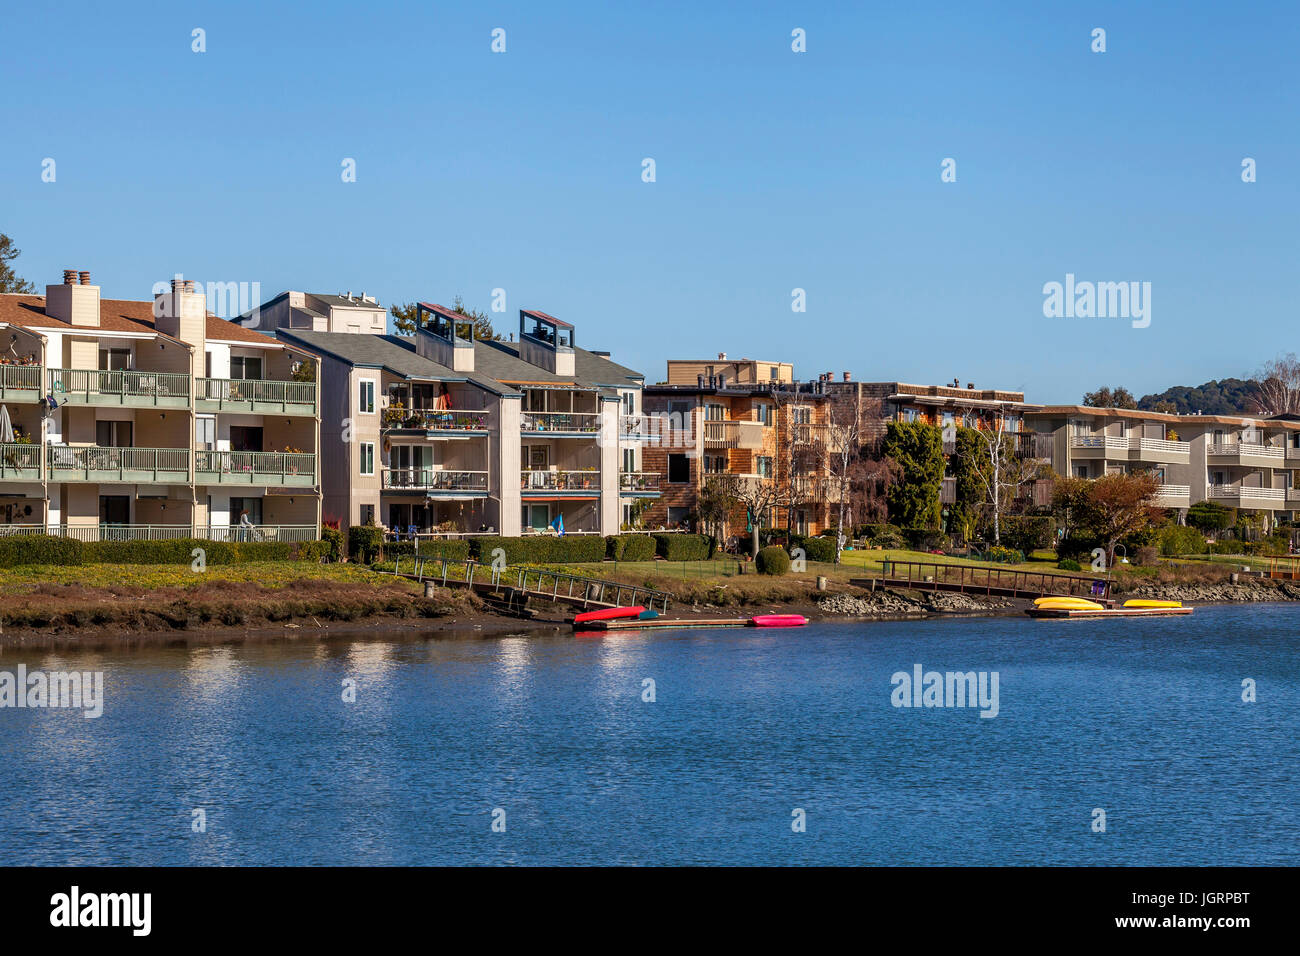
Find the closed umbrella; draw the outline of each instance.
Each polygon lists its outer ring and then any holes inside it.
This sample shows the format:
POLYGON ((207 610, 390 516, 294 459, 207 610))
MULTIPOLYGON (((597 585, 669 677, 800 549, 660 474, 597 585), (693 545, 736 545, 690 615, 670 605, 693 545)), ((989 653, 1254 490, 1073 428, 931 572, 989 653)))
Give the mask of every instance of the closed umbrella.
POLYGON ((14 443, 14 432, 7 406, 0 404, 0 443, 14 443))

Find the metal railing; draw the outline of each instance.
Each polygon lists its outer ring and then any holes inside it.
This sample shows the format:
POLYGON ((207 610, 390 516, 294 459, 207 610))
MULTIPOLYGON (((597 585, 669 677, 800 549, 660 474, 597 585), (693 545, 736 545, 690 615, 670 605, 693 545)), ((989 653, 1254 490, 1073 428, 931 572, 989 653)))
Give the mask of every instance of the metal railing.
POLYGON ((596 471, 576 471, 522 470, 521 475, 521 490, 600 490, 600 473, 596 471))
POLYGON ((199 526, 196 530, 196 536, 202 539, 223 542, 281 542, 296 543, 317 540, 319 536, 315 525, 235 525, 213 525, 199 526))
POLYGON ((1284 458, 1286 449, 1277 446, 1249 443, 1212 443, 1208 449, 1208 454, 1218 456, 1247 456, 1271 458, 1284 458))
POLYGON ((388 490, 459 491, 485 492, 488 490, 488 472, 484 471, 450 470, 415 468, 413 469, 383 469, 381 479, 381 487, 388 490))
POLYGON ((117 447, 101 446, 56 446, 48 446, 47 466, 50 479, 59 481, 78 480, 100 480, 149 481, 175 483, 188 483, 191 453, 188 449, 178 448, 117 447))
POLYGON ((964 593, 978 593, 1016 596, 1065 595, 1109 597, 1111 577, 1103 573, 1094 578, 1056 573, 928 562, 911 562, 887 560, 882 562, 882 580, 889 585, 926 590, 955 590, 964 593))
POLYGON ((662 477, 661 473, 635 472, 622 472, 620 476, 620 489, 626 491, 659 492, 662 477))
POLYGON ((33 392, 39 395, 42 391, 42 365, 0 365, 0 397, 5 397, 9 391, 33 392))
POLYGON ((600 432, 602 423, 601 413, 559 412, 522 412, 521 417, 520 431, 531 432, 549 432, 594 434, 600 432))
POLYGON ((229 526, 211 525, 192 528, 188 525, 128 524, 103 523, 82 525, 66 524, 0 525, 0 536, 47 534, 53 536, 73 538, 82 542, 197 539, 215 541, 269 541, 302 542, 316 540, 318 535, 315 525, 269 525, 229 526))
MULTIPOLYGON (((651 588, 533 568, 499 569, 470 560, 461 561, 444 558, 428 558, 417 556, 410 558, 411 570, 404 572, 419 581, 439 581, 444 587, 450 584, 499 588, 511 588, 532 597, 583 605, 593 603, 619 607, 637 605, 668 611, 672 598, 671 594, 651 588)), ((395 559, 393 574, 401 574, 403 559, 395 559)))
POLYGON ((209 483, 214 480, 218 483, 274 484, 279 481, 310 478, 314 483, 315 471, 315 455, 311 453, 286 452, 216 451, 205 450, 194 452, 196 483, 209 483))
POLYGON ((270 406, 280 411, 291 410, 296 407, 315 409, 317 398, 317 384, 313 382, 303 382, 286 380, 230 379, 199 377, 196 381, 196 398, 201 402, 215 405, 219 408, 230 406, 240 409, 248 409, 257 406, 270 406))
POLYGON ((452 432, 467 431, 485 431, 489 429, 491 413, 483 410, 443 410, 417 409, 400 412, 400 418, 396 410, 390 408, 385 414, 384 430, 399 430, 448 431, 452 432))
POLYGON ((27 443, 2 443, 0 447, 0 478, 15 479, 28 479, 39 478, 41 461, 41 445, 27 443))
POLYGON ((1101 435, 1089 436, 1073 435, 1070 440, 1071 448, 1112 450, 1121 451, 1126 451, 1130 448, 1129 439, 1119 436, 1101 435))
POLYGON ((79 404, 154 405, 188 406, 190 398, 190 376, 186 373, 117 370, 49 369, 49 391, 58 401, 79 404))

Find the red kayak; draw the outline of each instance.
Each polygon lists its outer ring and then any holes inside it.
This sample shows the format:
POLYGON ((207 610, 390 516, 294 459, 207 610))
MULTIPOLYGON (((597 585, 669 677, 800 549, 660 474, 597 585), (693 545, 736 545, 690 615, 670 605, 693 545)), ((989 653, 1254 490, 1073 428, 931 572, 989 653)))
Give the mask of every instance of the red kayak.
POLYGON ((574 623, 578 624, 592 621, 634 617, 638 617, 647 609, 643 606, 634 606, 603 609, 581 613, 575 616, 574 623))
POLYGON ((795 614, 773 614, 754 616, 751 620, 752 625, 758 627, 788 627, 803 626, 809 623, 805 617, 795 614))

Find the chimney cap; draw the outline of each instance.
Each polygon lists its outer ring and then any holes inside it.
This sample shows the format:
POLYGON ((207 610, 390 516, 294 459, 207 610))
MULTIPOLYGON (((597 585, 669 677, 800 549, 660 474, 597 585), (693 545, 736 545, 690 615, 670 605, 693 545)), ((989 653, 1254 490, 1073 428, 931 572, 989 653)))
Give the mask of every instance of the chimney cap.
POLYGON ((727 352, 719 352, 717 357, 719 361, 726 361, 727 357, 727 352))
POLYGON ((78 274, 77 270, 71 269, 65 269, 63 272, 63 284, 68 285, 74 285, 78 283, 78 274))

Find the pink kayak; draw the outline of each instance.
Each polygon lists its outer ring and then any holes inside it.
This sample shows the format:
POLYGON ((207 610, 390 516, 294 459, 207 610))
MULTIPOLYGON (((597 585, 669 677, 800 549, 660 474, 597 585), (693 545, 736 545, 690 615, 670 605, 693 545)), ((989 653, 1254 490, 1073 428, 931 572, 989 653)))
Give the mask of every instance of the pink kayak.
POLYGON ((574 624, 594 621, 633 617, 637 617, 647 610, 644 606, 609 608, 580 613, 574 617, 574 624))
POLYGON ((803 626, 808 623, 807 618, 796 614, 772 614, 755 616, 751 620, 751 625, 758 627, 788 627, 803 626))

